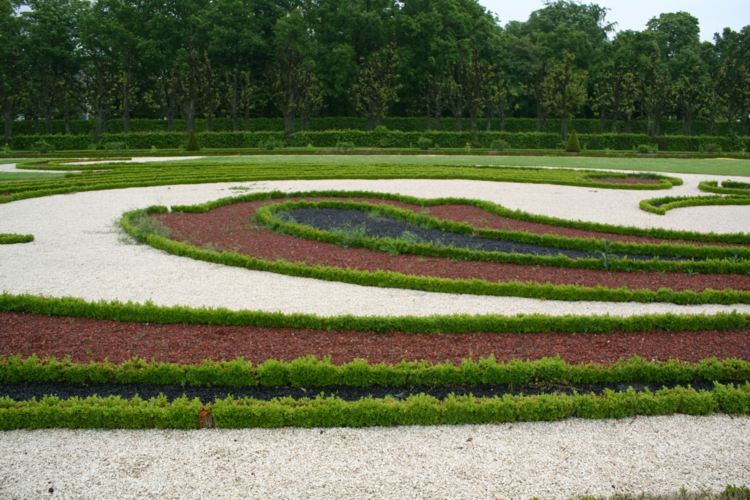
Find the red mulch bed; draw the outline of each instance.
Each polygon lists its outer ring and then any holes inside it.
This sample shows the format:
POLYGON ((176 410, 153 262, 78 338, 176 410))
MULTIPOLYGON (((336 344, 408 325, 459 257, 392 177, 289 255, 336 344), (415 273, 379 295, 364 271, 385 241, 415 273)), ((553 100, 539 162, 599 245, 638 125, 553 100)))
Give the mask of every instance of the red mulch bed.
POLYGON ((476 359, 493 354, 498 360, 531 359, 557 355, 572 363, 593 362, 608 363, 636 355, 649 360, 681 359, 687 361, 696 361, 709 357, 750 359, 750 330, 717 332, 713 331, 676 333, 548 334, 506 334, 486 333, 464 334, 384 334, 338 331, 325 331, 272 328, 145 324, 14 313, 0 313, 0 355, 71 357, 76 362, 103 361, 122 362, 135 357, 168 362, 195 363, 205 359, 226 360, 242 357, 256 364, 268 359, 290 360, 303 356, 331 356, 334 363, 343 363, 359 357, 374 362, 396 363, 403 360, 458 361, 468 358, 476 359))
MULTIPOLYGON (((410 255, 391 255, 385 252, 359 248, 344 248, 337 245, 309 240, 277 233, 251 223, 252 218, 258 208, 279 200, 263 200, 261 201, 237 203, 199 214, 176 212, 154 215, 155 219, 170 229, 172 238, 199 246, 210 245, 270 261, 281 259, 293 262, 370 271, 387 270, 405 274, 453 279, 479 279, 495 282, 515 281, 575 285, 590 287, 602 286, 613 288, 690 290, 721 289, 750 290, 750 275, 697 274, 649 272, 614 272, 595 270, 468 261, 410 255)), ((395 204, 387 201, 378 201, 382 203, 395 204)))

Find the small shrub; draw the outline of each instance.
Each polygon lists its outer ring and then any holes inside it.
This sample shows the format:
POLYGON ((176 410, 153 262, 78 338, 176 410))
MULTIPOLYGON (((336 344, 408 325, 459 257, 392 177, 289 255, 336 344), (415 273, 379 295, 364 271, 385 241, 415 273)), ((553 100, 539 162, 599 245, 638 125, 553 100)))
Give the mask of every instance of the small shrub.
POLYGON ((190 132, 190 133, 186 147, 186 151, 199 151, 200 147, 196 136, 194 132, 190 132))
POLYGON ((504 151, 510 149, 510 145, 507 140, 501 139, 494 139, 491 143, 490 148, 491 150, 496 151, 504 151))
POLYGON ((275 138, 269 138, 260 144, 261 149, 271 150, 278 149, 285 147, 284 142, 279 139, 275 138))
POLYGON ((636 151, 641 154, 650 154, 658 152, 658 148, 656 145, 648 144, 640 144, 636 146, 636 151))
POLYGON ((337 141, 336 145, 336 149, 341 151, 354 149, 355 145, 353 142, 347 141, 337 141))
POLYGON ((726 145, 728 151, 737 152, 743 152, 745 147, 743 139, 733 131, 727 136, 726 145))
POLYGON ((581 148, 579 140, 577 134, 574 129, 568 136, 567 143, 565 148, 567 152, 577 153, 581 152, 581 148))
POLYGON ((115 141, 111 142, 108 142, 103 144, 103 148, 106 150, 123 150, 127 149, 127 146, 125 142, 121 141, 115 141))
POLYGON ((376 127, 375 127, 373 131, 375 132, 382 133, 388 132, 388 128, 386 126, 380 125, 376 127))
POLYGON ((40 140, 33 143, 32 147, 33 151, 40 153, 48 153, 54 151, 54 147, 49 143, 44 140, 40 140))
POLYGON ((716 143, 707 143, 701 147, 702 151, 708 153, 721 153, 722 151, 722 146, 716 143))
POLYGON ((151 151, 157 151, 158 149, 155 145, 151 145, 150 148, 151 151))
POLYGON ((422 136, 417 141, 417 146, 422 150, 427 150, 431 148, 433 144, 432 140, 426 137, 422 136))

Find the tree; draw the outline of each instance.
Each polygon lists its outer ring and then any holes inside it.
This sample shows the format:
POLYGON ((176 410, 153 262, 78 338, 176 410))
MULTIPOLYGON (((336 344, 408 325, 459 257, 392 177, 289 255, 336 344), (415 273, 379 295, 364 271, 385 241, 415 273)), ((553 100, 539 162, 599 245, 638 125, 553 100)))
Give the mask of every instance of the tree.
POLYGON ((586 102, 586 82, 587 76, 586 72, 578 69, 574 65, 575 57, 571 52, 565 52, 560 60, 551 62, 546 76, 543 82, 543 105, 550 114, 561 118, 561 137, 567 138, 568 123, 572 116, 586 102))
POLYGON ((368 129, 371 130, 381 123, 382 119, 386 116, 389 108, 398 98, 398 75, 397 71, 398 65, 396 58, 395 46, 391 44, 372 54, 361 66, 357 80, 352 89, 355 109, 366 117, 368 122, 368 129))
POLYGON ((21 19, 16 14, 16 5, 9 0, 0 0, 0 61, 4 61, 0 66, 0 107, 2 111, 4 124, 4 143, 8 145, 11 141, 13 122, 23 93, 25 68, 21 19))
POLYGON ((286 134, 291 135, 297 129, 298 121, 301 128, 306 128, 308 119, 321 105, 321 93, 315 70, 315 63, 312 57, 314 42, 307 28, 303 12, 300 8, 295 8, 290 14, 278 20, 274 29, 274 45, 275 59, 272 72, 274 99, 284 118, 286 134))

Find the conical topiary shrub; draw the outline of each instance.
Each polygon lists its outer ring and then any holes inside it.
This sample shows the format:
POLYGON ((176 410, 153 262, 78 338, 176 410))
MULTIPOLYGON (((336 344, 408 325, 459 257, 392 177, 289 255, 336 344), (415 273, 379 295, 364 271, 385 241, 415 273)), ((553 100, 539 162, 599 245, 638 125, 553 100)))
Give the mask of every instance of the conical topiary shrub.
POLYGON ((569 152, 577 153, 581 151, 581 147, 575 130, 573 130, 568 136, 567 142, 566 151, 569 152))

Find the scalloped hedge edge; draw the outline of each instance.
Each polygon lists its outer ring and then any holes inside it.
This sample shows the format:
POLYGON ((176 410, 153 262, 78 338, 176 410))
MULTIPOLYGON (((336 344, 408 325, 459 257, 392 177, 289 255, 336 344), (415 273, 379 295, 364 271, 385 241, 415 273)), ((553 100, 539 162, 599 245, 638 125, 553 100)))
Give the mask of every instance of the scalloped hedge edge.
POLYGON ((319 397, 312 399, 281 398, 269 401, 227 398, 203 405, 198 399, 179 398, 170 402, 163 396, 149 400, 93 397, 61 400, 55 397, 45 397, 40 400, 22 401, 0 398, 0 430, 54 428, 103 428, 142 429, 162 428, 193 429, 203 427, 233 428, 328 427, 368 427, 375 426, 487 424, 513 422, 552 421, 572 418, 595 419, 623 418, 641 415, 669 415, 673 414, 706 415, 717 413, 740 415, 750 414, 750 383, 738 386, 717 384, 711 391, 699 391, 684 387, 638 392, 631 389, 621 392, 606 390, 600 395, 588 394, 519 396, 511 395, 489 398, 450 395, 442 400, 426 395, 414 395, 403 400, 367 398, 349 402, 333 397, 319 397))
POLYGON ((658 334, 659 332, 724 331, 747 329, 750 325, 750 315, 735 312, 710 315, 688 315, 668 314, 622 317, 606 315, 602 316, 492 315, 444 315, 387 317, 346 315, 342 316, 324 317, 306 314, 290 314, 249 310, 235 311, 224 308, 195 308, 183 306, 159 306, 150 302, 142 303, 111 301, 92 302, 72 297, 47 297, 25 294, 13 294, 2 292, 0 296, 0 311, 86 318, 127 322, 166 324, 191 324, 322 330, 339 330, 378 333, 398 332, 411 334, 530 333, 593 333, 638 332, 658 334))
POLYGON ((514 360, 510 362, 497 362, 493 355, 476 360, 465 359, 460 363, 430 363, 422 361, 374 364, 362 359, 336 365, 327 358, 303 357, 290 361, 270 359, 255 365, 241 358, 229 361, 206 360, 197 364, 182 364, 134 359, 118 364, 107 362, 74 363, 70 359, 40 358, 34 355, 26 358, 18 356, 0 357, 0 383, 141 384, 192 387, 272 387, 319 388, 333 386, 364 387, 389 387, 459 385, 469 386, 490 385, 510 385, 520 387, 543 383, 559 386, 621 383, 684 384, 697 382, 750 383, 750 362, 743 360, 710 358, 694 363, 677 360, 650 361, 635 357, 610 364, 592 363, 571 364, 557 357, 548 357, 536 360, 514 360))
POLYGON ((703 181, 699 183, 699 188, 701 191, 710 192, 718 194, 725 194, 742 196, 746 197, 750 197, 750 183, 735 181, 728 181, 724 180, 719 187, 719 181, 703 181))

